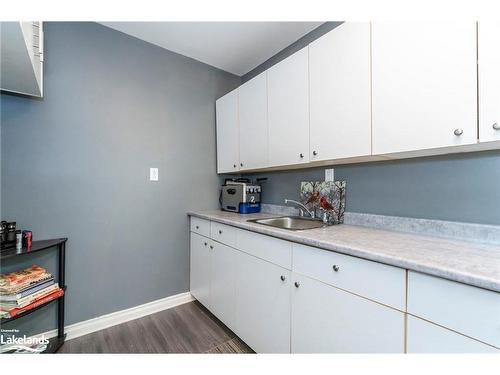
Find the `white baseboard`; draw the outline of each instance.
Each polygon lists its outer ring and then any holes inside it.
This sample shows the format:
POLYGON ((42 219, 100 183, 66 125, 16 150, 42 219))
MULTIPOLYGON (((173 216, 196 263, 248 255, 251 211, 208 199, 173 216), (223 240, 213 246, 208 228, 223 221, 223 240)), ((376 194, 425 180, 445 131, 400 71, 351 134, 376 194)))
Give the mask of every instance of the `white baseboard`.
MULTIPOLYGON (((193 301, 194 298, 189 291, 157 300, 137 306, 123 310, 104 315, 84 321, 65 326, 66 340, 72 339, 135 319, 161 311, 169 309, 179 305, 193 301)), ((57 336, 57 330, 56 329, 35 336, 43 335, 48 338, 57 336)))

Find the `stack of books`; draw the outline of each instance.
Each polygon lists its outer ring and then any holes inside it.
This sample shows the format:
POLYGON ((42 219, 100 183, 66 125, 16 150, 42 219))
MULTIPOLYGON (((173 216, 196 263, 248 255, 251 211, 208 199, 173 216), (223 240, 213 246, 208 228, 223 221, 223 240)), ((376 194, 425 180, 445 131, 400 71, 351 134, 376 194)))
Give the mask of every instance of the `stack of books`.
POLYGON ((62 296, 64 292, 55 281, 53 276, 43 268, 35 265, 26 269, 7 274, 0 275, 0 318, 11 318, 62 296))

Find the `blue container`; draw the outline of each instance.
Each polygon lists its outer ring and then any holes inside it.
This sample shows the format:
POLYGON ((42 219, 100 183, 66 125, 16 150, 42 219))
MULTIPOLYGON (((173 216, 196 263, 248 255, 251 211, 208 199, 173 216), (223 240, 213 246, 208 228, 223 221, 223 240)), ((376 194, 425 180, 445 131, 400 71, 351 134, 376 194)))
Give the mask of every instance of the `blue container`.
POLYGON ((261 207, 260 203, 240 203, 239 206, 239 213, 242 214, 259 213, 261 209, 261 207))

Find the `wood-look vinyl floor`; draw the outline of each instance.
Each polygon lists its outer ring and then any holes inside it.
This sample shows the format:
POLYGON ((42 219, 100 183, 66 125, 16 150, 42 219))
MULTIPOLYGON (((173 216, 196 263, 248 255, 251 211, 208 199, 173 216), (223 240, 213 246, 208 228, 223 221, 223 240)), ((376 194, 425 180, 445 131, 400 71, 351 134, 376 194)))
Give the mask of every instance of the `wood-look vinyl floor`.
POLYGON ((58 353, 207 353, 254 353, 251 349, 228 328, 198 302, 194 301, 163 311, 67 341, 63 344, 58 353))

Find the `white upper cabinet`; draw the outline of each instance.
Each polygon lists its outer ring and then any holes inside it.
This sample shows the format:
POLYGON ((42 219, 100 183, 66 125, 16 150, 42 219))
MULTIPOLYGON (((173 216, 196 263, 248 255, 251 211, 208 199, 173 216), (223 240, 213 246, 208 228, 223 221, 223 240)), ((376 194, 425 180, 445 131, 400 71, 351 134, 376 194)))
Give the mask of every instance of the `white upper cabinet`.
POLYGON ((217 102, 218 152, 218 173, 225 173, 268 168, 285 169, 289 166, 308 164, 346 163, 384 159, 389 153, 391 158, 399 158, 469 151, 499 148, 500 140, 500 28, 500 22, 428 22, 345 22, 309 45, 244 84, 217 102))
POLYGON ((239 142, 238 109, 238 90, 234 90, 216 101, 217 138, 217 173, 223 173, 234 172, 239 170, 239 142))
POLYGON ((370 23, 344 23, 315 41, 309 45, 310 85, 310 157, 312 161, 370 155, 371 150, 370 43, 370 23))
POLYGON ((239 136, 240 158, 240 170, 259 168, 268 166, 268 132, 267 99, 267 72, 264 72, 239 87, 239 123, 240 127, 239 136))
POLYGON ((480 21, 478 25, 478 31, 479 97, 479 109, 480 113, 479 118, 479 140, 482 142, 500 140, 500 22, 484 22, 480 21))
POLYGON ((372 62, 373 154, 381 154, 477 143, 477 87, 476 54, 476 24, 471 22, 376 22, 372 24, 372 62))
POLYGON ((309 84, 308 77, 308 46, 269 69, 267 74, 268 84, 268 110, 269 132, 269 166, 276 166, 303 163, 309 161, 309 101, 308 88, 309 84))

